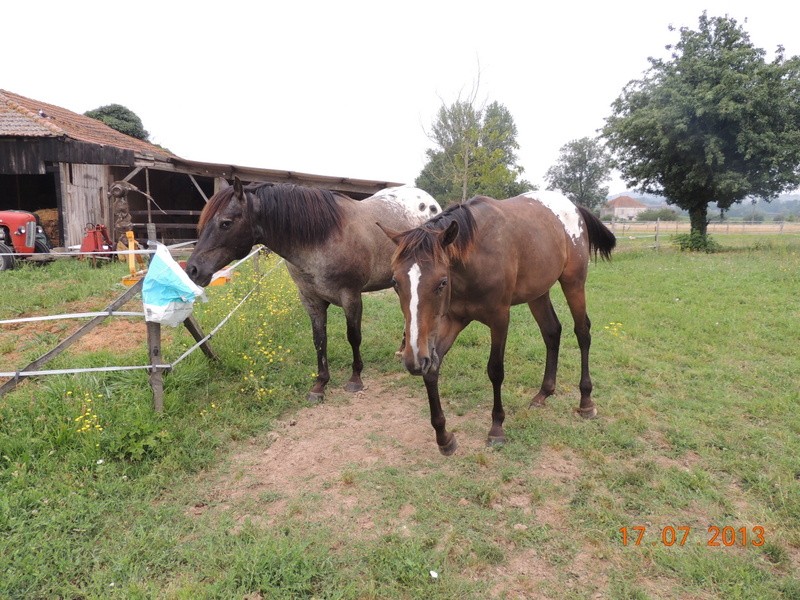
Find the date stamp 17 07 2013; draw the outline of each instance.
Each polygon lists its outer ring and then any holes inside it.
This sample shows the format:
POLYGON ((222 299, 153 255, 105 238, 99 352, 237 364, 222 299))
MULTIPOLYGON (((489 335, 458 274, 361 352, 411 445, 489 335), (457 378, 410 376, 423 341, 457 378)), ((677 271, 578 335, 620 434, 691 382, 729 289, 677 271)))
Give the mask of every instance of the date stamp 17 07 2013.
POLYGON ((648 532, 648 528, 644 526, 623 527, 619 529, 623 546, 638 546, 645 544, 671 546, 683 546, 687 544, 696 544, 712 547, 752 546, 756 547, 765 545, 765 530, 763 526, 756 525, 751 527, 715 526, 708 526, 706 535, 700 540, 694 539, 693 528, 688 526, 668 526, 657 528, 652 532, 648 532))

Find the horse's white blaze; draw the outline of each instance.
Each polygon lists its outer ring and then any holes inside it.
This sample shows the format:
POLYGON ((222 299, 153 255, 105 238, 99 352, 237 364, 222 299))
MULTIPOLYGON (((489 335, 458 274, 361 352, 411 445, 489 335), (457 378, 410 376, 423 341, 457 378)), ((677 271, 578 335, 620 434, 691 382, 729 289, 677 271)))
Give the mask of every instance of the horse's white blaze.
POLYGON ((532 191, 522 195, 526 197, 539 202, 550 210, 559 219, 568 235, 572 238, 573 243, 577 243, 581 236, 582 232, 582 221, 576 206, 565 196, 559 192, 551 191, 532 191))
POLYGON ((411 296, 409 306, 410 319, 409 336, 409 343, 412 349, 415 367, 419 368, 419 329, 418 316, 419 294, 419 287, 421 272, 419 265, 415 262, 409 270, 408 274, 410 283, 411 296))

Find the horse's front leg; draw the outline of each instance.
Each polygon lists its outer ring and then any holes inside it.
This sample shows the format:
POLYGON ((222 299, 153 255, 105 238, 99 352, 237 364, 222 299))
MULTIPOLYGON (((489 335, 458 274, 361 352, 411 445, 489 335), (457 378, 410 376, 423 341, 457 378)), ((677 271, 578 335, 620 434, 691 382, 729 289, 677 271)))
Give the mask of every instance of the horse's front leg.
POLYGON ((320 299, 307 298, 301 294, 301 300, 306 309, 311 321, 313 339, 317 360, 317 374, 315 382, 307 397, 308 401, 312 403, 323 402, 325 389, 330 377, 327 353, 327 311, 329 303, 320 299))
POLYGON ((364 386, 360 376, 363 369, 363 362, 360 347, 362 340, 361 326, 363 307, 360 291, 356 293, 345 299, 342 303, 346 319, 347 338, 352 350, 353 358, 351 377, 345 385, 345 390, 349 392, 356 392, 362 390, 364 386))
POLYGON ((434 346, 435 357, 433 367, 423 376, 429 403, 431 423, 435 431, 436 439, 440 453, 446 456, 452 455, 457 450, 457 443, 454 435, 446 430, 446 419, 442 410, 438 387, 438 379, 443 360, 458 335, 466 326, 468 322, 456 321, 443 316, 439 324, 437 340, 434 346))
POLYGON ((493 393, 492 425, 488 435, 487 446, 505 445, 506 440, 503 425, 505 415, 501 395, 501 389, 504 378, 504 356, 510 315, 508 308, 504 311, 499 311, 495 316, 495 320, 490 324, 491 334, 491 348, 487 368, 487 373, 492 385, 493 393))
POLYGON ((446 419, 442 409, 439 395, 438 384, 439 371, 437 369, 428 372, 423 376, 429 403, 431 419, 431 423, 435 431, 437 445, 441 454, 447 456, 453 455, 457 448, 457 443, 454 435, 446 430, 446 419))

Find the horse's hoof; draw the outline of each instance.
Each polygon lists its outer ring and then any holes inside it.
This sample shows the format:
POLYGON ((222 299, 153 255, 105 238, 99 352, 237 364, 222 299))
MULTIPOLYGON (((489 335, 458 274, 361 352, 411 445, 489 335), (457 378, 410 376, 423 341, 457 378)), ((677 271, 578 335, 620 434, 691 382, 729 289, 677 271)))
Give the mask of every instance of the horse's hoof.
POLYGON ((541 408, 546 407, 546 401, 549 395, 540 392, 535 395, 530 404, 530 407, 535 408, 541 408))
POLYGON ((501 447, 505 445, 506 439, 504 435, 500 436, 495 436, 489 435, 487 439, 487 447, 501 447))
POLYGON ((444 445, 440 445, 439 448, 440 453, 445 456, 451 456, 456 451, 458 446, 455 437, 451 433, 451 440, 444 445))
POLYGON ((585 408, 580 408, 576 409, 575 413, 583 418, 588 420, 597 418, 597 410, 595 405, 585 408))
POLYGON ((364 389, 363 383, 349 381, 345 384, 344 389, 348 392, 352 393, 360 391, 364 389))
POLYGON ((316 405, 322 403, 324 400, 324 393, 314 392, 309 392, 307 398, 308 403, 312 405, 316 405))

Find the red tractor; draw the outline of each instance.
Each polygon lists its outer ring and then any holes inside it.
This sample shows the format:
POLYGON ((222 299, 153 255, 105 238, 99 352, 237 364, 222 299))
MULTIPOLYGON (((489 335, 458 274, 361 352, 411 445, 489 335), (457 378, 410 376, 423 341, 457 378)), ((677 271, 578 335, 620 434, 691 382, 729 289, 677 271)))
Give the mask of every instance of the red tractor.
POLYGON ((1 210, 0 215, 0 271, 14 268, 17 258, 24 258, 32 253, 43 254, 50 253, 51 248, 47 238, 35 215, 29 212, 18 210, 1 210))

